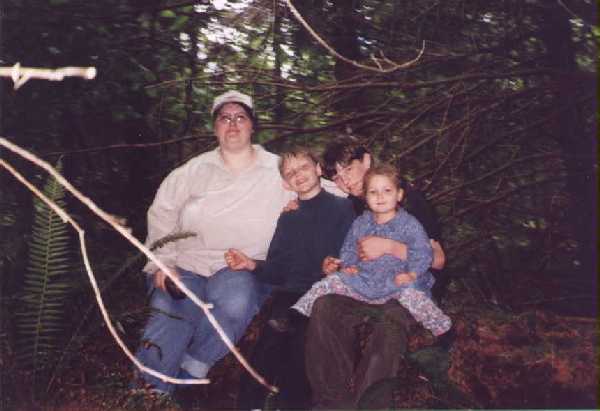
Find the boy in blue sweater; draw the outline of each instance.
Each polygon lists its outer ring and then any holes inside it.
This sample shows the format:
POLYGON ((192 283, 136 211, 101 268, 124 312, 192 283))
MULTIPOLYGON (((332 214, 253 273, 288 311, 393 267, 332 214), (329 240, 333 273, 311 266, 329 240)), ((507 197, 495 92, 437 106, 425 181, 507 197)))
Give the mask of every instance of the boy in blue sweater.
MULTIPOLYGON (((289 308, 316 282, 322 278, 322 262, 326 256, 337 256, 347 232, 355 216, 351 202, 324 191, 321 186, 321 169, 317 159, 308 149, 296 148, 281 155, 280 170, 285 188, 298 194, 299 209, 283 213, 280 217, 265 261, 255 261, 236 249, 230 249, 224 258, 232 270, 251 270, 261 282, 273 286, 271 318, 268 323, 272 326, 265 329, 255 347, 251 362, 266 379, 279 386, 283 408, 309 408, 311 396, 304 365, 304 336, 307 320, 298 315, 292 326, 284 330, 289 308)), ((267 391, 245 373, 240 383, 238 406, 242 409, 263 408, 267 391)))

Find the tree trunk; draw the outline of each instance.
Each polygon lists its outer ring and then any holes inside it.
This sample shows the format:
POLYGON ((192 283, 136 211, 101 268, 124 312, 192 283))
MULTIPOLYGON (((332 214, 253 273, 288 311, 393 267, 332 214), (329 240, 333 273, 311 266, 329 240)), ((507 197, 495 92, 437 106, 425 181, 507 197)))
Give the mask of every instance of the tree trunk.
MULTIPOLYGON (((274 5, 273 41, 273 47, 275 55, 274 74, 275 78, 281 78, 282 52, 281 46, 282 42, 281 21, 282 6, 278 1, 274 5)), ((274 92, 275 99, 274 103, 273 116, 274 116, 273 121, 276 124, 282 124, 285 109, 284 104, 284 96, 282 88, 276 84, 274 92)))
MULTIPOLYGON (((357 17, 358 13, 355 9, 356 2, 352 0, 334 0, 332 3, 334 7, 334 17, 331 41, 332 46, 338 53, 347 58, 354 61, 361 61, 361 54, 359 44, 357 26, 357 17)), ((336 80, 340 82, 351 79, 360 73, 360 69, 337 58, 334 71, 336 80)), ((351 111, 361 105, 363 91, 355 91, 345 94, 343 100, 336 101, 336 108, 341 111, 351 111)))
POLYGON ((584 123, 585 119, 576 103, 577 83, 577 69, 570 16, 557 2, 542 6, 543 13, 540 17, 541 35, 547 50, 547 64, 556 71, 553 78, 557 88, 556 105, 560 111, 558 123, 558 141, 564 152, 568 175, 567 180, 567 188, 572 198, 571 209, 569 215, 578 244, 578 257, 581 280, 596 278, 597 204, 597 178, 595 160, 597 149, 595 138, 585 131, 584 123))

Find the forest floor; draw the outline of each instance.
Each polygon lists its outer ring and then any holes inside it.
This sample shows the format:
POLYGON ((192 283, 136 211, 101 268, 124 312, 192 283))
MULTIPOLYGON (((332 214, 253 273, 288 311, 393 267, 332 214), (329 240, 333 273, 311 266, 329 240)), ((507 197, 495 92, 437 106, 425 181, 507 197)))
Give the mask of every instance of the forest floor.
MULTIPOLYGON (((525 304, 517 311, 481 303, 481 297, 452 286, 443 308, 455 321, 457 337, 448 355, 431 347, 434 338, 425 330, 415 327, 409 343, 409 352, 397 378, 384 382, 370 391, 363 404, 371 408, 426 408, 430 409, 461 408, 479 409, 496 408, 530 409, 535 408, 577 408, 598 409, 598 325, 596 317, 568 315, 525 304)), ((103 328, 91 344, 84 346, 78 361, 65 371, 53 383, 43 402, 31 402, 32 385, 18 383, 4 384, 0 409, 31 410, 87 410, 130 409, 128 384, 132 377, 132 366, 103 328)), ((243 369, 230 353, 209 372, 210 384, 187 389, 194 399, 192 409, 235 409, 238 382, 243 369)), ((249 354, 266 319, 262 312, 256 318, 239 344, 242 353, 249 354)), ((514 302, 531 290, 531 285, 522 289, 516 287, 512 290, 514 302)), ((139 405, 136 409, 180 409, 176 407, 139 405)), ((128 335, 130 347, 135 347, 137 337, 128 335)), ((14 375, 11 381, 27 381, 14 375)))

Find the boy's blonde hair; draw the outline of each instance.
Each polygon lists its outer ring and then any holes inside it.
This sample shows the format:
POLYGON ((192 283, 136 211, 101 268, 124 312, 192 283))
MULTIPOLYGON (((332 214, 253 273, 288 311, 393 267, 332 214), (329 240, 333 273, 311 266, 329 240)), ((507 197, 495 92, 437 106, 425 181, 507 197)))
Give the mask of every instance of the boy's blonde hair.
POLYGON ((283 170, 287 161, 291 158, 307 158, 311 160, 315 165, 319 165, 319 160, 317 156, 309 149, 305 147, 301 146, 296 146, 287 150, 280 154, 279 165, 279 171, 283 178, 283 170))
POLYGON ((393 183, 397 189, 403 189, 403 184, 402 179, 397 169, 393 166, 389 164, 383 163, 378 165, 372 166, 365 174, 363 183, 365 192, 367 191, 370 180, 375 176, 385 176, 389 178, 393 183))

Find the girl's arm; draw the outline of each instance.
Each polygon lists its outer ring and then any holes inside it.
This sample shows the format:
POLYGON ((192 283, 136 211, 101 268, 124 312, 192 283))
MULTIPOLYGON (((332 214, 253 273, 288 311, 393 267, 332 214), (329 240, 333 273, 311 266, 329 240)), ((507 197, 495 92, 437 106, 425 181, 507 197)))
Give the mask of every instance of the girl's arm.
POLYGON ((360 238, 360 233, 363 223, 363 219, 361 215, 353 222, 345 238, 342 246, 340 252, 340 258, 343 266, 352 266, 357 264, 360 260, 358 252, 358 242, 360 238))

